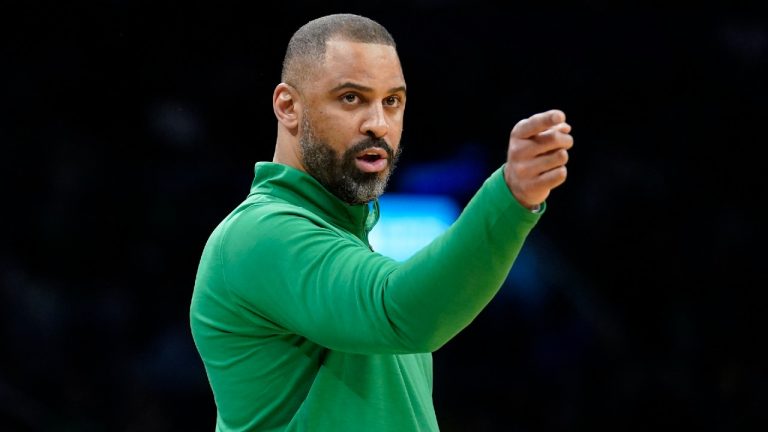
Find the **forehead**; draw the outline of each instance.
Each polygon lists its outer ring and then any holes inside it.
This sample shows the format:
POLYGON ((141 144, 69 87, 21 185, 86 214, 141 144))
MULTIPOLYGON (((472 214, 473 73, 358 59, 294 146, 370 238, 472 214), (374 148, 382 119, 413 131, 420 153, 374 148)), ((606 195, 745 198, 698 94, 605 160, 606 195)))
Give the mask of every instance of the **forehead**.
POLYGON ((325 58, 318 81, 322 87, 333 86, 346 82, 353 82, 376 89, 381 88, 389 89, 405 85, 401 65, 395 48, 389 45, 343 41, 339 40, 331 40, 327 42, 325 58))

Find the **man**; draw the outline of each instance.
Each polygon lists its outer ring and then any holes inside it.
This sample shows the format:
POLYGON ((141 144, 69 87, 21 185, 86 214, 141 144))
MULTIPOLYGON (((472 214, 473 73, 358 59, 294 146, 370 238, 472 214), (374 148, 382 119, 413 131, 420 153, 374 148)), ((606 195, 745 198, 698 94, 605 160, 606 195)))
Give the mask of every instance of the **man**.
POLYGON ((406 262, 400 263, 372 251, 366 237, 378 218, 377 198, 383 192, 399 153, 407 89, 393 38, 381 25, 364 17, 344 14, 321 17, 304 25, 291 37, 284 61, 282 79, 272 97, 278 128, 274 162, 257 162, 250 194, 213 232, 204 249, 196 279, 190 313, 192 333, 207 372, 217 408, 216 431, 438 431, 432 399, 432 353, 472 322, 498 291, 530 230, 541 216, 550 190, 565 181, 567 153, 573 142, 563 113, 555 109, 520 121, 511 132, 506 162, 488 178, 450 229, 406 262))

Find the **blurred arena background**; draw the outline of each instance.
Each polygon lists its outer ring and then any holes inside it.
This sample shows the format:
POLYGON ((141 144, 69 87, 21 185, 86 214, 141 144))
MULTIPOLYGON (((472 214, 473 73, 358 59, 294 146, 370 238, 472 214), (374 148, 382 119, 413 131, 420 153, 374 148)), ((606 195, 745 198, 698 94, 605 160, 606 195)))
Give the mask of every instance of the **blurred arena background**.
MULTIPOLYGON (((435 354, 435 402, 442 431, 641 431, 658 429, 740 431, 765 429, 768 399, 765 346, 765 215, 757 209, 764 205, 768 66, 768 8, 763 1, 676 7, 664 3, 589 1, 556 3, 471 1, 163 2, 113 0, 98 2, 7 1, 0 5, 0 143, 2 147, 2 240, 0 251, 0 430, 14 431, 214 431, 215 414, 212 396, 188 330, 188 306, 199 256, 210 230, 247 194, 256 160, 271 160, 276 130, 270 101, 287 40, 301 24, 324 13, 348 12, 366 15, 384 24, 396 38, 409 90, 401 162, 384 197, 380 243, 402 235, 414 245, 444 228, 488 175, 504 161, 509 131, 519 119, 553 107, 565 110, 575 138, 567 183, 551 195, 547 212, 531 236, 500 294, 464 332, 435 354), (414 208, 407 200, 427 196, 437 200, 425 208, 414 208)), ((381 245, 402 259, 411 252, 381 245)))

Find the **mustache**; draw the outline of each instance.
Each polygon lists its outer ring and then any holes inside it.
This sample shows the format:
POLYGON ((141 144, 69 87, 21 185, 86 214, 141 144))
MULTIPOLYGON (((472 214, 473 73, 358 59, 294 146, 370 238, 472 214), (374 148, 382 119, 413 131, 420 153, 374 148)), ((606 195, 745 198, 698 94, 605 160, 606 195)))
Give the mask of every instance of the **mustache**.
POLYGON ((377 147, 383 149, 387 154, 387 158, 390 162, 395 158, 395 152, 391 147, 384 139, 368 137, 362 140, 361 141, 345 151, 345 158, 354 158, 355 155, 370 148, 375 148, 377 147))

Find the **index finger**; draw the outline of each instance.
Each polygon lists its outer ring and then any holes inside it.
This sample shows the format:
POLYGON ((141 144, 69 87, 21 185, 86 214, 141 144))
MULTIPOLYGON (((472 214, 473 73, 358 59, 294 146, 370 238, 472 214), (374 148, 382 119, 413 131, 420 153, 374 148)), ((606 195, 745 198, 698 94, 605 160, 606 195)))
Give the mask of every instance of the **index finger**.
POLYGON ((529 138, 554 126, 565 121, 565 114, 560 110, 554 109, 545 112, 536 114, 526 119, 519 121, 514 127, 511 133, 514 137, 521 138, 529 138))

